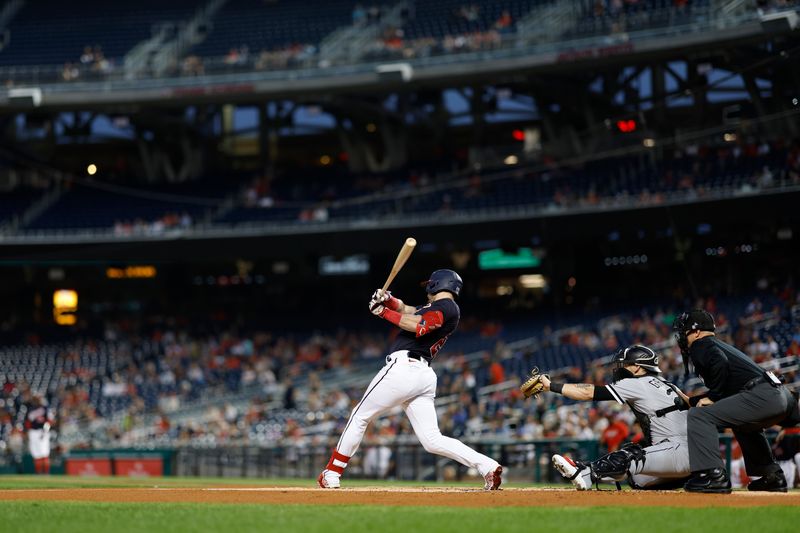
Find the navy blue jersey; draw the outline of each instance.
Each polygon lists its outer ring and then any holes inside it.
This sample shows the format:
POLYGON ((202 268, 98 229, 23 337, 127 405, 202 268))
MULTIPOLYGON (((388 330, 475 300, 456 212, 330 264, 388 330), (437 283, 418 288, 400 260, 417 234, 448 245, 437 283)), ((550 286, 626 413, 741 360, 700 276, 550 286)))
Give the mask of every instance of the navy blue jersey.
POLYGON ((456 329, 460 318, 460 310, 454 299, 444 298, 416 308, 415 314, 423 317, 415 333, 401 330, 390 351, 407 350, 424 358, 429 361, 433 359, 445 343, 450 334, 456 329))

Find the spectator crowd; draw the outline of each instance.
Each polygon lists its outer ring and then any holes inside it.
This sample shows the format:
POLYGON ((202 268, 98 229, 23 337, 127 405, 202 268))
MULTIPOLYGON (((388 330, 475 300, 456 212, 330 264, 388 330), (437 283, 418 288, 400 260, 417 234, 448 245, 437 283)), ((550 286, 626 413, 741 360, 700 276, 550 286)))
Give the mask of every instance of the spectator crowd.
MULTIPOLYGON (((364 374, 366 380, 381 362, 388 343, 383 333, 350 332, 293 334, 231 328, 204 334, 175 318, 150 320, 147 325, 124 322, 108 323, 102 338, 47 345, 32 337, 23 350, 40 365, 24 373, 13 364, 14 346, 0 350, 0 366, 4 380, 0 394, 0 439, 9 454, 16 453, 24 407, 34 393, 45 393, 55 413, 61 447, 126 446, 157 442, 166 445, 241 443, 297 445, 323 444, 338 435, 366 385, 360 382, 337 386, 344 376, 364 374)), ((494 348, 468 356, 461 350, 448 351, 433 363, 438 376, 437 404, 442 432, 467 440, 524 441, 544 438, 599 439, 608 450, 643 436, 630 411, 612 403, 576 403, 557 395, 542 394, 537 400, 524 400, 517 385, 531 366, 543 367, 542 356, 548 349, 573 347, 588 355, 578 364, 565 360, 559 368, 542 368, 561 381, 606 384, 610 374, 604 356, 634 342, 660 347, 664 375, 689 393, 702 386, 695 380, 684 380, 681 357, 669 343, 674 310, 654 307, 634 314, 614 315, 557 330, 548 327, 530 333, 531 340, 513 349, 503 341, 502 325, 465 318, 460 335, 493 339, 494 348)), ((782 360, 800 357, 800 321, 796 318, 800 299, 792 282, 764 290, 749 300, 722 305, 713 297, 696 303, 715 313, 722 335, 742 347, 761 364, 782 375, 788 383, 798 382, 797 366, 779 365, 782 360)), ((414 439, 408 420, 400 413, 377 420, 368 434, 367 444, 385 443, 392 439, 414 439)))

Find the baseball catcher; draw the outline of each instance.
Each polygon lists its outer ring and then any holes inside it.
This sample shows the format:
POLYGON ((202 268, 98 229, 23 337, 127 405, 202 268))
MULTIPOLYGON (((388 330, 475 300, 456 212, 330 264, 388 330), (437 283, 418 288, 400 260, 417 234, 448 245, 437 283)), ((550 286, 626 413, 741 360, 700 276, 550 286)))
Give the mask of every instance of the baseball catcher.
POLYGON ((596 387, 591 384, 573 384, 552 382, 549 377, 535 369, 520 389, 526 397, 534 397, 545 391, 558 393, 577 401, 601 401, 612 400, 631 407, 644 433, 643 445, 631 444, 588 463, 582 463, 561 455, 553 455, 552 461, 555 468, 579 490, 587 490, 601 482, 627 482, 635 489, 662 489, 680 487, 690 474, 687 440, 686 410, 688 398, 676 386, 660 377, 659 357, 651 348, 640 345, 632 345, 614 354, 612 383, 596 387))

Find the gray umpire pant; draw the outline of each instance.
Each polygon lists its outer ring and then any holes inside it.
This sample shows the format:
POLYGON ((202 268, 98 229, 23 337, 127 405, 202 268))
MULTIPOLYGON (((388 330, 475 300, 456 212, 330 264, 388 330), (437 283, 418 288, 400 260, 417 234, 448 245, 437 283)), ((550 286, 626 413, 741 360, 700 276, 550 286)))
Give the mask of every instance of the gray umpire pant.
POLYGON ((741 448, 748 476, 763 476, 780 470, 763 430, 783 420, 786 416, 791 395, 785 387, 775 387, 768 383, 761 383, 750 389, 720 400, 709 406, 691 408, 688 413, 688 422, 687 426, 690 468, 692 472, 725 467, 720 453, 718 427, 732 428, 735 436, 741 448))

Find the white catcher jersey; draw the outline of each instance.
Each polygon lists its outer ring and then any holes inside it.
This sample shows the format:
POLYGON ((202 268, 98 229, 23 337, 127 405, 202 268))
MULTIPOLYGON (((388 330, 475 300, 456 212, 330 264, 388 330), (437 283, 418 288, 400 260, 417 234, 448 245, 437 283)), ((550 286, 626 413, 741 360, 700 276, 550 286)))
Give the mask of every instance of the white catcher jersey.
POLYGON ((669 438, 687 440, 687 411, 673 411, 661 417, 656 416, 656 411, 675 405, 675 399, 678 395, 671 385, 661 378, 653 375, 648 375, 639 377, 627 378, 605 386, 617 402, 621 404, 628 404, 633 410, 650 444, 655 444, 669 438))

